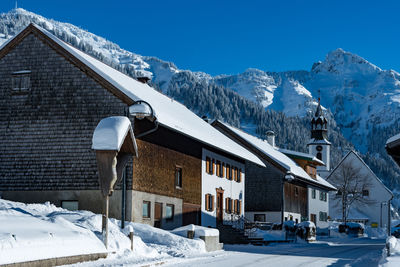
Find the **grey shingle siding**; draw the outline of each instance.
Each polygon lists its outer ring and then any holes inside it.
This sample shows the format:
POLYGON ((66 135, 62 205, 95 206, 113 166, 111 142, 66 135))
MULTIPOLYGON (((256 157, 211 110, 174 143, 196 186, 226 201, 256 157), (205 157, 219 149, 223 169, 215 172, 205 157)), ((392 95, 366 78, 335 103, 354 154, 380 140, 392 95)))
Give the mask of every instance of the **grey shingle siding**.
POLYGON ((31 33, 12 50, 0 60, 0 191, 17 190, 59 190, 98 189, 97 174, 95 155, 91 148, 92 133, 100 119, 108 116, 125 114, 126 105, 41 40, 31 33), (26 95, 11 95, 11 73, 21 70, 31 70, 31 91, 26 95))
POLYGON ((246 166, 245 201, 245 211, 281 211, 282 189, 282 181, 283 173, 269 163, 265 161, 263 161, 267 167, 262 167, 258 165, 248 162, 246 162, 246 166))

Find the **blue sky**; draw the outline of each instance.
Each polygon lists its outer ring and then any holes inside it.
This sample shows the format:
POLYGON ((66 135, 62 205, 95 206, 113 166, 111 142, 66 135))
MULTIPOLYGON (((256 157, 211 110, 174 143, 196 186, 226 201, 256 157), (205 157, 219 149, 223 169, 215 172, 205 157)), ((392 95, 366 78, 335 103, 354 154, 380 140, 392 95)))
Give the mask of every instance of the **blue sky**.
MULTIPOLYGON (((175 0, 108 1, 74 0, 18 0, 18 6, 49 18, 74 24, 106 38, 118 44, 123 48, 142 55, 155 56, 175 63, 179 68, 206 72, 214 75, 223 73, 232 74, 241 72, 250 67, 270 71, 279 71, 305 69, 309 71, 314 61, 323 60, 328 52, 339 47, 362 56, 383 69, 392 69, 400 71, 400 1, 343 1, 339 0, 299 1, 247 1, 175 0)), ((7 12, 15 6, 15 0, 1 0, 0 5, 0 12, 7 12)))

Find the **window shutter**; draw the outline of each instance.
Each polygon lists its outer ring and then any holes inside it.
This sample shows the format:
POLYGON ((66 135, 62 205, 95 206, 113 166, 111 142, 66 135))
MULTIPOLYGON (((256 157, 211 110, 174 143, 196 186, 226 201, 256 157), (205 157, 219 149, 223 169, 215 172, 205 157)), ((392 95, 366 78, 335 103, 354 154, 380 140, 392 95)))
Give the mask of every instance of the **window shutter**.
POLYGON ((206 157, 206 172, 209 173, 210 173, 210 158, 208 157, 206 157))
POLYGON ((226 163, 222 163, 222 178, 226 177, 225 176, 226 171, 225 164, 226 163))
POLYGON ((239 214, 238 212, 239 216, 242 212, 242 203, 241 205, 242 201, 240 199, 238 202, 239 207, 238 210, 239 214))
POLYGON ((238 181, 240 184, 241 181, 242 173, 241 169, 239 169, 238 176, 238 181))
POLYGON ((211 195, 211 211, 214 211, 214 197, 215 196, 211 195))
POLYGON ((220 176, 220 162, 217 161, 216 166, 216 175, 219 176, 220 176))
POLYGON ((235 198, 234 203, 234 213, 237 214, 237 201, 235 198))
POLYGON ((212 170, 211 174, 214 174, 215 172, 215 161, 213 158, 212 163, 212 170))
POLYGON ((209 200, 209 194, 206 194, 205 197, 205 210, 209 210, 209 203, 210 205, 209 200))
POLYGON ((228 213, 229 213, 229 198, 225 198, 225 212, 228 213))

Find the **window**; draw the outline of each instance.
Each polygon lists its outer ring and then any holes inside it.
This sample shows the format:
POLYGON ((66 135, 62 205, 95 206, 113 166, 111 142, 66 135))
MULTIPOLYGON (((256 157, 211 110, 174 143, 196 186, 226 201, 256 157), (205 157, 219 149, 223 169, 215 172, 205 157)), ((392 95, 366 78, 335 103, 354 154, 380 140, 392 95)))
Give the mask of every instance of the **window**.
POLYGON ((73 211, 74 211, 78 210, 79 206, 79 205, 78 201, 68 200, 63 200, 65 201, 61 201, 61 207, 68 210, 73 211))
POLYGON ((205 197, 205 209, 208 211, 213 211, 214 209, 214 196, 210 194, 206 194, 205 197))
POLYGON ((264 214, 254 214, 254 221, 257 222, 266 222, 266 215, 264 214))
POLYGON ((326 212, 319 212, 319 220, 321 221, 325 221, 326 222, 328 217, 326 212))
POLYGON ((211 174, 212 166, 212 162, 210 158, 208 157, 206 157, 206 172, 209 174, 211 174))
POLYGON ((21 70, 23 71, 19 71, 12 73, 12 93, 15 94, 27 94, 29 91, 31 87, 30 79, 31 71, 27 70, 21 70))
POLYGON ((226 178, 230 180, 232 179, 231 168, 232 167, 228 164, 226 164, 226 178))
POLYGON ((182 168, 177 166, 175 170, 175 186, 179 188, 182 188, 182 168))
POLYGON ((237 174, 236 180, 239 184, 241 181, 242 172, 241 169, 238 169, 237 174))
POLYGON ((362 196, 369 196, 369 190, 362 190, 362 196))
POLYGON ((142 212, 143 219, 144 218, 150 218, 151 210, 151 202, 149 201, 143 201, 142 212))
POLYGON ((241 213, 241 201, 239 200, 234 200, 234 213, 240 215, 241 213))
POLYGON ((172 204, 166 204, 166 220, 173 220, 174 214, 174 205, 172 204))
POLYGON ((298 187, 296 186, 295 185, 294 190, 295 196, 298 196, 298 187))
POLYGON ((325 192, 320 191, 320 200, 326 202, 327 200, 327 193, 325 192))
POLYGON ((316 190, 314 189, 312 189, 312 198, 315 199, 316 197, 316 190))
POLYGON ((317 156, 317 159, 322 160, 322 153, 318 152, 316 156, 317 156))
POLYGON ((221 161, 217 160, 216 163, 216 175, 220 177, 223 177, 223 165, 221 161))
POLYGON ((230 198, 226 198, 225 201, 225 209, 226 213, 232 213, 233 209, 232 211, 232 199, 230 198))

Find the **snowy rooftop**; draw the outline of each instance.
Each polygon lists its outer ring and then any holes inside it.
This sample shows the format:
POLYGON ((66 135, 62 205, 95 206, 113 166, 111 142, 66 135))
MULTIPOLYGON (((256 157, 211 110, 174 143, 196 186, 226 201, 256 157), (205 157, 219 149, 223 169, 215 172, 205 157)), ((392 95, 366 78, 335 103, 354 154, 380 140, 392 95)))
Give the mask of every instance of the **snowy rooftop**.
POLYGON ((278 148, 279 151, 287 155, 291 155, 297 157, 303 158, 310 161, 314 161, 316 163, 320 165, 325 165, 324 162, 315 157, 314 155, 306 153, 290 150, 286 149, 278 148))
POLYGON ((336 188, 322 178, 317 175, 317 179, 311 178, 305 171, 305 170, 298 165, 291 159, 283 153, 279 151, 279 149, 271 146, 267 141, 260 139, 245 132, 220 121, 224 125, 236 134, 248 142, 258 150, 276 162, 285 169, 293 174, 298 177, 311 182, 319 184, 325 187, 332 188, 330 189, 336 190, 336 188))
POLYGON ((246 160, 248 160, 262 166, 265 166, 260 159, 250 152, 225 136, 213 127, 207 123, 183 105, 155 90, 147 84, 143 84, 75 48, 59 39, 47 31, 36 25, 34 26, 79 60, 105 79, 131 99, 134 101, 143 100, 149 103, 152 107, 157 115, 157 119, 160 124, 170 129, 178 132, 218 149, 246 160))

